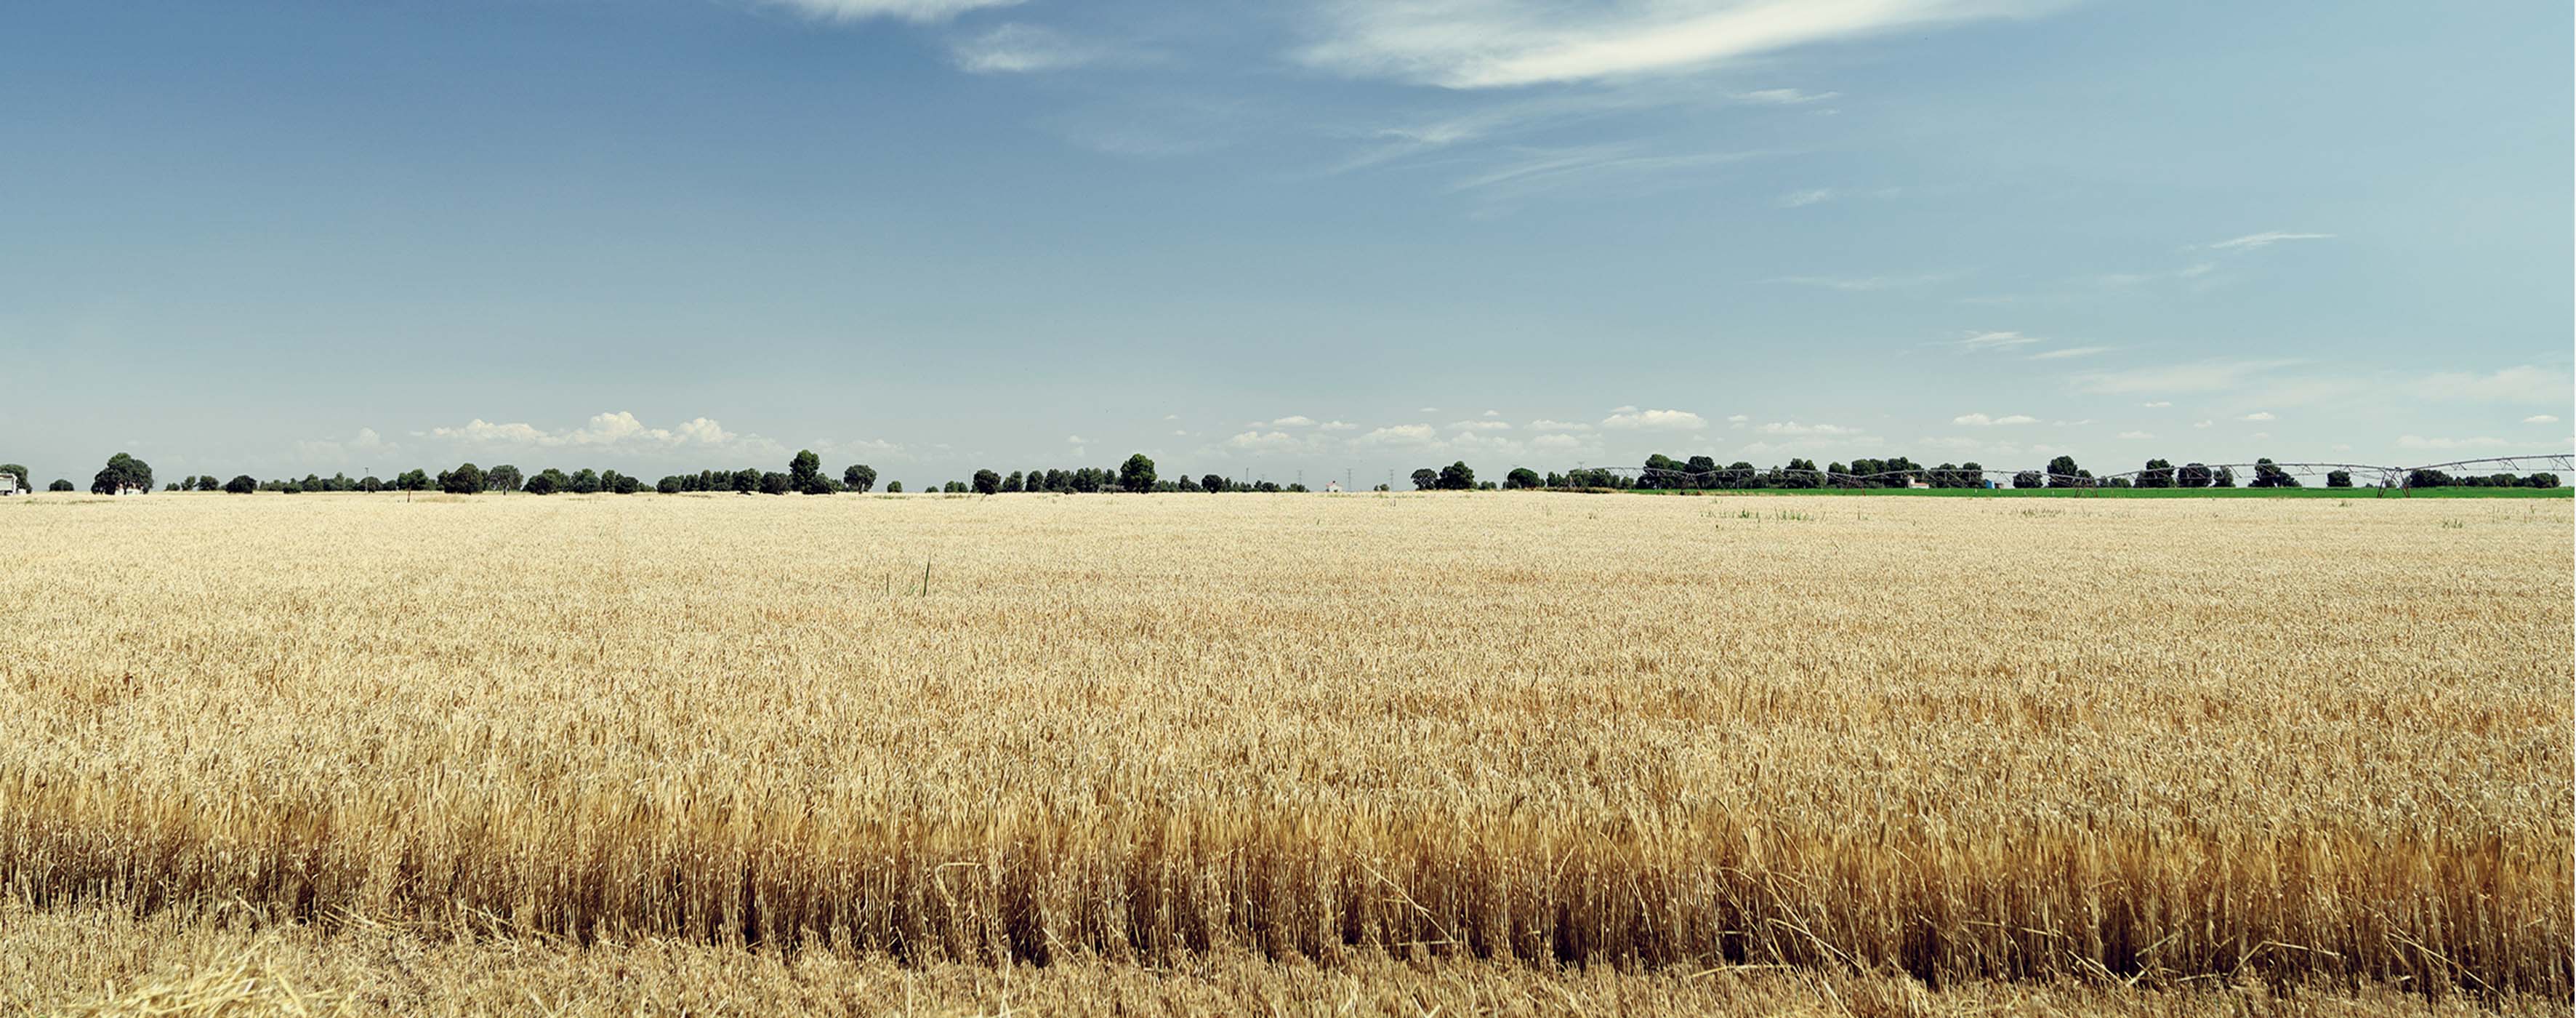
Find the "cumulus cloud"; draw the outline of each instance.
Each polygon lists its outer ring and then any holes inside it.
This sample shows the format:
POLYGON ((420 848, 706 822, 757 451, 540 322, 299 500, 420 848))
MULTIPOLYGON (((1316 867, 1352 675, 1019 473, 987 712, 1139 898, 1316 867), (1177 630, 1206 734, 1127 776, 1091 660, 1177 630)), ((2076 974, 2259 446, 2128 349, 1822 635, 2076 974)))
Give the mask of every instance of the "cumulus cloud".
POLYGON ((1787 436, 1855 436, 1863 433, 1863 429, 1826 424, 1805 424, 1793 420, 1781 422, 1765 422, 1757 430, 1765 434, 1787 436))
POLYGON ((1693 412, 1664 409, 1653 409, 1641 411, 1631 408, 1627 411, 1614 413, 1601 422, 1602 428, 1616 430, 1684 431, 1704 429, 1708 424, 1702 417, 1693 412))
POLYGON ((1232 436, 1223 443, 1229 449, 1257 454, 1286 453, 1305 451, 1309 448, 1308 443, 1299 437, 1278 431, 1263 432, 1257 431, 1245 431, 1232 436))
POLYGON ((968 11, 1016 4, 1020 0, 767 0, 771 5, 791 9, 819 19, 840 22, 853 22, 878 18, 886 18, 921 23, 946 21, 968 11))
POLYGON ((2151 408, 2166 408, 2172 406, 2171 401, 2149 401, 2141 404, 2142 407, 2151 408))
POLYGON ((1984 427, 1985 426, 2011 426, 2037 423, 2037 419, 2028 415, 2014 414, 1997 417, 1992 417, 1983 413, 1969 413, 1954 417, 1953 423, 1959 425, 1984 427))
POLYGON ((1306 427, 1317 423, 1310 418, 1302 415, 1290 415, 1274 419, 1268 422, 1268 426, 1277 427, 1306 427))
POLYGON ((1489 418, 1498 417, 1502 416, 1498 410, 1491 409, 1487 409, 1482 412, 1481 416, 1489 418))
POLYGON ((2460 450, 2502 447, 2511 444, 2504 440, 2492 437, 2447 438, 2439 437, 2424 437, 2409 434, 2400 436, 2397 444, 2402 448, 2412 450, 2460 450))
POLYGON ((1778 199, 1778 205, 1789 208, 1797 208, 1829 201, 1836 195, 1832 188, 1813 188, 1793 191, 1783 195, 1778 199))
POLYGON ((1337 419, 1324 422, 1317 426, 1320 431, 1344 431, 1357 429, 1358 425, 1337 419))
POLYGON ((1401 447, 1413 447, 1435 445, 1438 441, 1437 431, 1429 424, 1411 424, 1380 427, 1351 441, 1358 445, 1401 447))
POLYGON ((2214 425, 2214 420, 2204 419, 2193 423, 2192 427, 2196 429, 2207 429, 2214 425))
POLYGON ((2070 381, 2078 391, 2096 394, 2141 394, 2205 392, 2236 388, 2281 369, 2303 363, 2295 359, 2220 359, 2189 363, 2127 370, 2086 372, 2071 376, 2070 381))
POLYGON ((2559 418, 2553 415, 2545 414, 2539 414, 2523 418, 2522 423, 2531 424, 2549 424, 2558 422, 2559 418))
POLYGON ((1547 419, 1540 419, 1529 422, 1528 429, 1535 432, 1580 432, 1593 430, 1591 425, 1578 422, 1566 422, 1547 419))
POLYGON ((2520 365, 2485 374, 2470 372, 2444 372, 2425 377, 2408 390, 2430 398, 2494 402, 2550 403, 2566 401, 2571 390, 2571 378, 2565 373, 2528 365, 2520 365))
POLYGON ((2156 438, 2153 434, 2144 431, 2122 431, 2116 436, 2121 440, 2144 440, 2156 438))
POLYGON ((1468 420, 1455 422, 1449 426, 1453 429, 1466 432, 1510 431, 1513 427, 1508 422, 1493 420, 1468 420))
POLYGON ((1568 452, 1586 448, 1586 440, 1580 436, 1568 433, 1551 433, 1535 436, 1529 443, 1533 449, 1554 452, 1568 452))
POLYGON ((393 453, 399 449, 398 445, 386 441, 373 428, 362 428, 349 439, 302 440, 296 443, 298 453, 302 458, 338 461, 361 455, 393 453))
POLYGON ((428 433, 432 437, 471 444, 535 446, 539 447, 630 447, 725 446, 758 441, 757 437, 727 431, 715 420, 699 416, 669 429, 649 426, 627 411, 595 414, 581 427, 558 430, 543 429, 524 422, 495 423, 476 418, 459 427, 435 427, 428 433))
POLYGON ((2275 415, 2267 411, 2257 411, 2240 416, 2239 420, 2251 422, 2271 421, 2276 419, 2275 415))

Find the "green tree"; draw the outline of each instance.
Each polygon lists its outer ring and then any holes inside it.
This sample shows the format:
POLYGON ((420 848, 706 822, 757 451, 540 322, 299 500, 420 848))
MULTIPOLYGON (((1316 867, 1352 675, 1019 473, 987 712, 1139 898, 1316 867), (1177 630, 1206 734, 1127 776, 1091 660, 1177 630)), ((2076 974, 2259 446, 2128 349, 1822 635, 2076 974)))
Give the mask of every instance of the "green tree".
POLYGON ((1412 472, 1409 477, 1416 490, 1433 490, 1440 487, 1440 472, 1429 468, 1421 468, 1412 472))
POLYGON ((974 493, 985 495, 999 494, 1002 484, 1002 476, 992 469, 979 469, 974 472, 972 486, 974 493))
POLYGON ((2070 455, 2059 455, 2051 460, 2047 467, 2047 483, 2049 487, 2069 487, 2080 486, 2082 480, 2089 478, 2070 455))
POLYGON ((489 488, 506 493, 519 490, 525 481, 519 468, 509 464, 502 464, 490 469, 485 475, 486 483, 489 488))
POLYGON ((485 474, 475 465, 469 462, 443 475, 442 491, 449 494, 471 494, 483 490, 485 485, 485 474))
POLYGON ((529 494, 541 496, 550 495, 562 490, 566 479, 560 470, 549 468, 527 479, 522 490, 529 494))
POLYGON ((2176 470, 2175 485, 2180 488, 2193 489, 2209 487, 2212 481, 2212 472, 2206 465, 2195 461, 2187 463, 2176 470))
POLYGON ((656 482, 655 489, 660 494, 673 494, 680 493, 684 488, 686 483, 683 478, 677 475, 672 475, 663 478, 656 482))
POLYGON ((1017 493, 1022 492, 1024 483, 1022 473, 1015 471, 1005 477, 1000 487, 1001 493, 1017 493))
POLYGON ((599 492, 602 486, 601 479, 597 472, 589 468, 581 468, 572 473, 566 486, 568 490, 576 494, 591 494, 599 492))
POLYGON ((1531 469, 1524 467, 1515 467, 1508 472, 1506 478, 1506 486, 1515 489, 1538 488, 1542 482, 1541 476, 1531 469))
POLYGON ((865 494, 874 487, 877 479, 877 471, 870 466, 853 464, 845 468, 843 475, 843 482, 845 489, 865 494))
POLYGON ((1476 484, 1473 471, 1462 460, 1440 470, 1438 477, 1438 486, 1444 490, 1473 490, 1476 484))
POLYGON ((223 489, 227 494, 248 494, 257 490, 258 482, 250 476, 245 474, 236 476, 224 484, 223 489))
POLYGON ((791 486, 797 491, 804 492, 816 486, 815 482, 821 479, 820 458, 810 450, 801 450, 790 459, 789 476, 791 486))
POLYGON ((901 481, 892 481, 887 484, 886 489, 887 493, 902 493, 904 489, 901 481))
POLYGON ((1201 488, 1206 492, 1214 493, 1224 491, 1226 487, 1224 479, 1218 475, 1211 473, 1200 478, 1201 488))
POLYGON ((425 491, 430 487, 430 479, 424 470, 416 468, 398 475, 394 486, 399 490, 410 492, 425 491))
POLYGON ((2145 464, 2145 468, 2135 477, 2135 486, 2139 488, 2169 488, 2174 486, 2176 474, 2173 464, 2163 459, 2148 459, 2145 464))
POLYGON ((762 494, 775 495, 786 495, 791 489, 790 477, 782 472, 763 472, 759 478, 759 490, 762 494))
POLYGON ((1121 487, 1130 492, 1146 492, 1151 490, 1156 479, 1155 462, 1140 452, 1132 454, 1118 469, 1118 479, 1121 487))
POLYGON ((2327 473, 2327 488, 2349 488, 2353 487, 2352 477, 2349 471, 2337 469, 2327 473))
POLYGON ((68 492, 76 490, 75 486, 67 479, 57 478, 49 484, 48 490, 56 492, 68 492))
POLYGON ((110 457, 103 469, 94 476, 91 491, 96 494, 114 494, 129 488, 143 493, 152 490, 152 473, 147 463, 120 451, 110 457))

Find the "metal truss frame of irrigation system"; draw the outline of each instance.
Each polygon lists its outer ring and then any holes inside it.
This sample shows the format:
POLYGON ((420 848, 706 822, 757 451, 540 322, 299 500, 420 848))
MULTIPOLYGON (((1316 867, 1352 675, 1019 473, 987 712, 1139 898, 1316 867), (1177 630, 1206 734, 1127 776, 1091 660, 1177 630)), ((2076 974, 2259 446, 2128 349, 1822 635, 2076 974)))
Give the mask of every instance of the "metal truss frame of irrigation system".
POLYGON ((2563 475, 2576 474, 2576 453, 2483 458, 2414 466, 2395 466, 2323 462, 2278 462, 2211 464, 2177 464, 2169 468, 2142 469, 2100 476, 2062 475, 2039 470, 1917 468, 1864 474, 1798 469, 1723 469, 1697 472, 1639 467, 1584 468, 1642 479, 1649 477, 1701 482, 1710 487, 1774 478, 1813 479, 1815 488, 1895 486, 1912 479, 1964 482, 1953 486, 1979 488, 1995 477, 2000 488, 2021 474, 2037 475, 2050 488, 2099 488, 2121 479, 2133 487, 2142 475, 2156 474, 2168 482, 2157 487, 2182 487, 2171 482, 2187 469, 2196 469, 2213 478, 2225 470, 2243 487, 2265 468, 2292 479, 2314 479, 2342 471, 2354 481, 2353 487, 2406 492, 2418 471, 2477 477, 2501 473, 2553 472, 2563 475))

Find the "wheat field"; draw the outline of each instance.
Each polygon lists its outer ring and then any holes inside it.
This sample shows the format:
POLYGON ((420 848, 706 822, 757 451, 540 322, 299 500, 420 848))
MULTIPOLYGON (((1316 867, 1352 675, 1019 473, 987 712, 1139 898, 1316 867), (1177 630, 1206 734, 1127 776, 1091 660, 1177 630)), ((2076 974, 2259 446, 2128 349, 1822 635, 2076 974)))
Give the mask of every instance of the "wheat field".
POLYGON ((263 965, 346 1013, 707 1013, 708 1008, 987 1013, 1014 991, 1039 1011, 1366 1013, 1942 1012, 2333 1013, 2564 1007, 2570 973, 2572 660, 2569 501, 1752 499, 1462 492, 1448 495, 760 497, 37 496, 0 507, 0 869, 0 1009, 171 1007, 199 979, 238 989, 263 965))

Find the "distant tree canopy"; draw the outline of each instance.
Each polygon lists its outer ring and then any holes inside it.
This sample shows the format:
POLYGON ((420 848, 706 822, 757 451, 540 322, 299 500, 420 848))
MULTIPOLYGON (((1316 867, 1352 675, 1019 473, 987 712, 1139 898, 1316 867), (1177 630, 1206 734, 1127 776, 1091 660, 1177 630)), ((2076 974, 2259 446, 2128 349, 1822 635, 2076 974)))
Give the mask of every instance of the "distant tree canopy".
POLYGON ((508 464, 494 466, 484 474, 487 488, 505 493, 520 490, 524 482, 524 478, 518 467, 508 464))
POLYGON ((257 490, 259 486, 257 481, 249 475, 244 474, 236 476, 224 484, 223 489, 227 494, 250 494, 257 490))
POLYGON ((1440 475, 1438 471, 1428 468, 1421 468, 1413 471, 1409 476, 1416 490, 1434 490, 1440 487, 1440 475))
POLYGON ((447 494, 471 494, 483 491, 485 484, 485 476, 482 470, 469 461, 441 475, 440 489, 447 494))
POLYGON ((1118 469, 1118 480, 1121 487, 1128 492, 1149 492, 1153 487, 1157 476, 1155 462, 1140 452, 1132 454, 1118 469))
POLYGON ((1475 486, 1475 474, 1462 460, 1440 469, 1438 476, 1438 486, 1444 490, 1473 490, 1475 486))
POLYGON ((877 473, 874 468, 866 465, 851 465, 845 468, 843 475, 843 484, 847 490, 863 493, 870 491, 876 483, 877 473))
POLYGON ((149 492, 152 485, 152 472, 147 463, 121 452, 110 457, 104 468, 95 475, 90 490, 96 494, 115 494, 124 489, 149 492))
POLYGON ((48 490, 55 492, 67 492, 77 490, 72 482, 67 479, 58 478, 49 483, 48 490))
POLYGON ((1000 493, 1003 479, 996 471, 989 469, 978 469, 972 476, 972 489, 974 493, 988 495, 1000 493))

